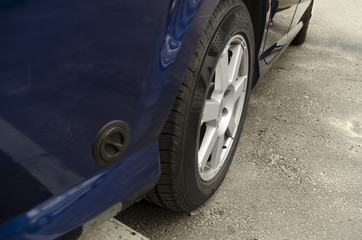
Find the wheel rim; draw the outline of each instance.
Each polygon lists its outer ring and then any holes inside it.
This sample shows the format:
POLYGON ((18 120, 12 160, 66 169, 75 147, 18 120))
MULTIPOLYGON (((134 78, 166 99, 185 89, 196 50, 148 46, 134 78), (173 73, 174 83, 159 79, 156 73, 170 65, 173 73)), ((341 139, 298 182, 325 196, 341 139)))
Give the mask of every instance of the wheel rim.
POLYGON ((198 152, 198 168, 200 176, 203 181, 210 181, 215 177, 224 164, 233 143, 241 117, 246 95, 246 91, 248 82, 249 60, 247 43, 243 36, 239 35, 235 35, 228 42, 224 48, 215 68, 215 73, 212 82, 211 91, 205 102, 201 119, 200 142, 200 146, 198 152))

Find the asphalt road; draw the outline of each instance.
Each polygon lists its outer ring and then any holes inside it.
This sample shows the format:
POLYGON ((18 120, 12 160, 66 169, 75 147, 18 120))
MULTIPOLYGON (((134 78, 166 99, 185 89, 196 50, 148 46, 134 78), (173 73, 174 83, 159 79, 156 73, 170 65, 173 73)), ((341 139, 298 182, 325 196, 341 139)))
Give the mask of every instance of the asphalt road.
POLYGON ((248 114, 240 144, 230 170, 223 184, 209 202, 190 215, 185 215, 172 212, 142 201, 123 212, 117 218, 123 222, 151 239, 356 239, 362 239, 362 67, 362 0, 316 0, 307 40, 304 45, 297 47, 291 46, 266 75, 262 78, 253 91, 248 114))

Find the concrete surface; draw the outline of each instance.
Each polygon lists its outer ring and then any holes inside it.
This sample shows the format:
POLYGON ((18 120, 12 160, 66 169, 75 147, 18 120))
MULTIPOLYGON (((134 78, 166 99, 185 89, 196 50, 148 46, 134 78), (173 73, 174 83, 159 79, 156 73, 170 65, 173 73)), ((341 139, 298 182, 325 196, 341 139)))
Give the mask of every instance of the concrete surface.
POLYGON ((78 240, 101 240, 99 239, 106 240, 118 240, 122 239, 127 240, 149 240, 146 237, 123 224, 117 220, 115 219, 110 219, 110 220, 97 227, 93 229, 89 232, 81 236, 78 240))
POLYGON ((253 90, 249 111, 242 138, 229 173, 221 187, 207 203, 189 216, 172 212, 142 201, 123 212, 116 218, 152 239, 322 239, 362 239, 362 60, 362 0, 316 0, 308 37, 306 43, 299 47, 291 46, 253 90))

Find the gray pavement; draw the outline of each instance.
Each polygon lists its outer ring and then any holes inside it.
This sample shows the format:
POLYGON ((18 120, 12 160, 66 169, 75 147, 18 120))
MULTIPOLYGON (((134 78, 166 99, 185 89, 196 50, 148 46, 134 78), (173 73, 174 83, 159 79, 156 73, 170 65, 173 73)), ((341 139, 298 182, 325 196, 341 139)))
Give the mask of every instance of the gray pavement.
POLYGON ((121 239, 130 240, 148 240, 148 238, 137 232, 113 218, 109 220, 98 226, 94 228, 90 229, 90 231, 82 234, 83 235, 76 240, 117 240, 121 239))
POLYGON ((242 138, 230 170, 224 182, 214 196, 202 207, 190 215, 175 213, 142 201, 131 207, 116 217, 123 222, 151 239, 361 239, 362 233, 362 66, 362 0, 316 0, 308 37, 304 45, 297 47, 291 46, 254 88, 242 138))

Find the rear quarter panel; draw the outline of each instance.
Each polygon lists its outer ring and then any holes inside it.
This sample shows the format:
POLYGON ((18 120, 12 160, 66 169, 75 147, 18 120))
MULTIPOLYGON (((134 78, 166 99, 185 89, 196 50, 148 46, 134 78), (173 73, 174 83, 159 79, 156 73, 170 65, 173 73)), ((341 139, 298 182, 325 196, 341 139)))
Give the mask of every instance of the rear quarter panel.
POLYGON ((218 1, 187 0, 175 1, 135 1, 131 0, 115 1, 86 1, 55 0, 45 1, 9 0, 0 2, 0 130, 3 134, 0 144, 1 162, 1 195, 6 197, 0 199, 1 222, 0 237, 36 239, 59 236, 90 219, 122 199, 124 208, 153 186, 159 174, 158 148, 157 140, 201 32, 218 1), (124 121, 130 128, 131 135, 129 147, 121 160, 116 164, 107 168, 99 166, 94 162, 92 155, 93 140, 99 129, 108 122, 117 119, 124 121))

